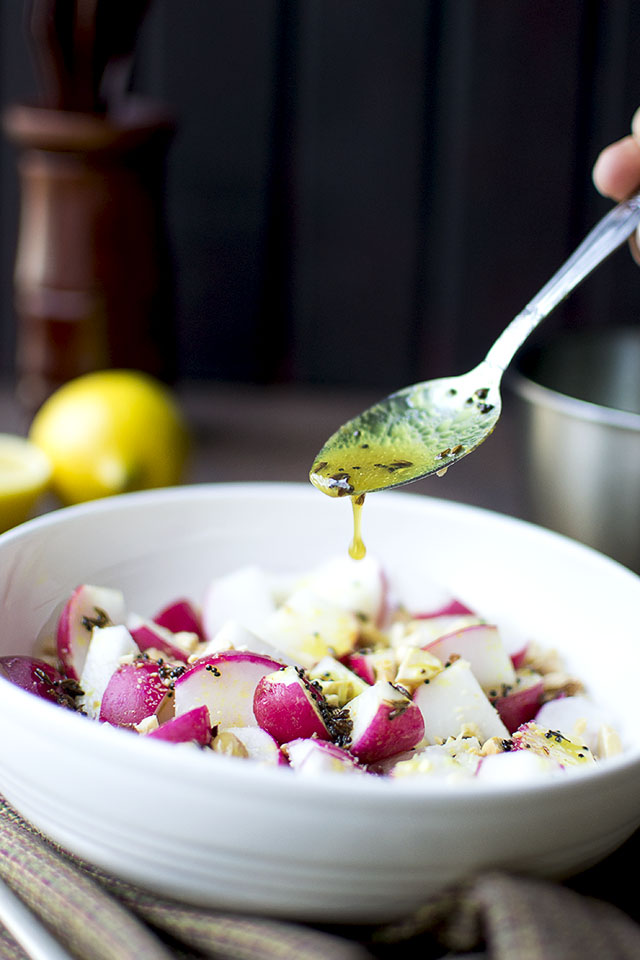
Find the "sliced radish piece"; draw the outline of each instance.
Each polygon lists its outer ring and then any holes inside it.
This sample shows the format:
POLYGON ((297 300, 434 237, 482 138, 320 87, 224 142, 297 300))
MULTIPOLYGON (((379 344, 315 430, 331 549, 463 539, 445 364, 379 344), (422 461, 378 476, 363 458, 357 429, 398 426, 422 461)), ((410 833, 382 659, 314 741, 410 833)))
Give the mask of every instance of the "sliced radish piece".
POLYGON ((344 658, 345 664, 364 681, 370 685, 380 680, 394 681, 397 673, 397 661, 394 651, 388 647, 378 650, 363 650, 355 651, 344 658))
POLYGON ((564 769, 557 761, 550 757, 526 750, 513 750, 507 752, 492 754, 482 758, 477 770, 475 779, 479 782, 495 783, 500 785, 512 783, 521 784, 540 782, 540 777, 564 775, 564 769))
POLYGON ((573 739, 579 740, 588 746, 594 754, 598 755, 601 749, 600 740, 603 729, 615 727, 609 713, 583 695, 561 697, 550 701, 540 707, 535 717, 536 724, 547 729, 561 730, 573 739))
POLYGON ((209 713, 205 705, 194 709, 177 717, 172 717, 160 726, 150 732, 146 736, 175 743, 194 742, 201 746, 206 746, 210 743, 212 735, 209 713))
POLYGON ((83 694, 78 701, 78 705, 88 716, 95 718, 99 717, 103 694, 112 675, 125 658, 132 659, 140 653, 139 649, 125 626, 121 624, 100 628, 94 628, 80 681, 83 694))
POLYGON ((280 744, 296 739, 315 737, 322 740, 331 739, 327 724, 330 720, 330 711, 321 692, 310 682, 298 668, 289 666, 274 673, 262 677, 256 686, 253 705, 254 715, 259 726, 266 731, 280 744))
POLYGON ((457 737, 466 727, 468 734, 477 736, 481 742, 492 737, 509 738, 509 732, 476 679, 468 662, 459 658, 430 680, 422 684, 416 689, 413 698, 424 718, 425 735, 429 743, 445 742, 449 737, 457 737))
POLYGON ((584 766, 595 763, 594 756, 588 745, 579 740, 575 740, 567 736, 557 729, 547 729, 532 721, 522 725, 511 737, 515 749, 531 751, 545 757, 550 757, 558 762, 562 766, 584 766))
POLYGON ((440 615, 421 619, 413 619, 407 622, 394 624, 390 632, 390 643, 395 648, 402 648, 408 645, 425 648, 431 643, 457 631, 484 623, 484 621, 474 615, 438 616, 440 615))
POLYGON ((241 749, 241 754, 249 759, 268 765, 287 765, 287 761, 275 739, 265 730, 256 726, 251 727, 233 727, 219 730, 212 744, 214 751, 232 755, 239 755, 233 749, 229 749, 230 742, 235 749, 239 745, 241 749))
POLYGON ((422 613, 413 613, 412 616, 416 619, 428 619, 440 617, 453 617, 470 615, 475 617, 476 615, 473 610, 456 598, 451 597, 437 609, 422 613))
POLYGON ((172 699, 168 696, 170 687, 167 670, 154 661, 137 658, 133 662, 123 664, 113 673, 103 693, 99 716, 99 720, 116 726, 131 727, 156 713, 160 722, 160 707, 167 701, 167 710, 172 699))
POLYGON ((257 722, 253 710, 253 700, 256 687, 261 678, 282 668, 282 664, 272 658, 246 651, 225 651, 199 660, 175 681, 175 714, 180 715, 198 706, 206 705, 209 710, 212 725, 224 728, 239 726, 256 726, 257 722))
POLYGON ((196 652, 200 643, 198 635, 194 633, 174 633, 153 621, 144 619, 132 613, 128 618, 127 625, 134 640, 141 651, 154 649, 171 659, 186 663, 191 655, 196 652))
POLYGON ((200 613, 189 599, 178 599, 166 606, 152 618, 155 623, 174 634, 185 633, 196 634, 201 642, 205 639, 200 613))
POLYGON ((241 648, 253 651, 254 647, 259 641, 258 636, 235 620, 227 620, 216 633, 203 643, 192 660, 201 659, 226 651, 241 648))
POLYGON ((307 672, 309 679, 319 684, 326 699, 334 706, 342 707, 350 700, 365 690, 368 684, 346 665, 330 656, 323 658, 312 668, 307 672))
POLYGON ((427 617, 440 615, 445 611, 474 613, 460 599, 453 594, 450 588, 426 576, 418 566, 412 565, 399 574, 391 577, 389 589, 391 602, 407 611, 413 616, 427 617))
POLYGON ((411 776, 434 776, 451 781, 467 780, 475 775, 481 758, 479 754, 480 744, 476 738, 458 738, 451 738, 442 744, 430 745, 416 753, 412 758, 398 762, 391 771, 391 776, 395 778, 411 776))
POLYGON ((404 650, 393 681, 411 693, 422 683, 432 678, 444 669, 443 662, 427 650, 416 647, 409 647, 404 650))
POLYGON ((351 722, 351 729, 348 750, 364 764, 376 763, 390 756, 412 748, 421 741, 424 734, 424 722, 421 712, 407 695, 387 681, 379 681, 352 700, 344 708, 351 722))
POLYGON ((515 684, 516 676, 512 662, 503 645, 497 627, 486 624, 480 624, 467 627, 447 635, 426 646, 427 651, 445 663, 455 654, 469 662, 475 678, 484 690, 498 690, 504 685, 509 686, 515 684))
POLYGON ((65 605, 57 624, 57 652, 65 673, 68 677, 78 680, 82 673, 94 625, 102 627, 124 623, 126 614, 124 597, 122 591, 84 584, 75 589, 65 605))
POLYGON ((289 765, 299 773, 307 775, 323 775, 327 773, 365 773, 366 771, 350 753, 331 742, 314 739, 297 739, 282 746, 282 750, 288 759, 289 765))
POLYGON ((0 657, 0 675, 15 685, 32 694, 60 705, 73 706, 73 701, 69 694, 65 692, 65 680, 58 670, 50 664, 40 659, 29 656, 16 655, 12 656, 0 657))
POLYGON ((265 639, 305 668, 311 667, 324 656, 332 655, 339 659, 351 651, 357 640, 361 624, 355 614, 345 610, 305 588, 300 588, 270 617, 263 634, 265 639))
POLYGON ((213 638, 228 620, 233 620, 260 636, 265 625, 275 610, 271 583, 265 571, 255 566, 247 566, 212 581, 207 590, 202 605, 202 625, 206 640, 213 638))
POLYGON ((373 685, 376 681, 376 677, 373 663, 368 655, 366 651, 355 651, 344 658, 345 665, 358 677, 367 685, 373 685))
POLYGON ((288 665, 295 665, 296 661, 289 657, 270 642, 250 631, 237 621, 228 620, 217 633, 198 650, 192 660, 202 658, 231 649, 244 650, 270 657, 288 665))
POLYGON ((529 644, 525 642, 522 646, 518 641, 517 649, 510 651, 510 655, 514 668, 518 670, 524 667, 529 648, 529 644))
POLYGON ((374 623, 380 623, 385 609, 386 584, 382 569, 378 560, 369 554, 361 560, 354 560, 346 554, 331 559, 314 570, 303 581, 305 587, 318 596, 345 610, 350 611, 374 623))
POLYGON ((506 694, 494 698, 489 694, 492 702, 509 732, 513 732, 524 723, 534 718, 539 710, 544 692, 544 684, 541 675, 533 671, 526 671, 517 675, 515 684, 506 694))

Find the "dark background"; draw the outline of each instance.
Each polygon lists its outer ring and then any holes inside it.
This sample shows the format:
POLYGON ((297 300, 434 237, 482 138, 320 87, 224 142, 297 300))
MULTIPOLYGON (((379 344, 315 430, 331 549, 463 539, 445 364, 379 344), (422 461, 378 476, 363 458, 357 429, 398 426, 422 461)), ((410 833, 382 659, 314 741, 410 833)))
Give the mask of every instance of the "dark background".
MULTIPOLYGON (((461 372, 480 360, 495 336, 553 272, 610 205, 591 186, 591 168, 601 147, 626 134, 640 98, 640 4, 633 0, 190 0, 155 0, 140 35, 133 87, 168 104, 179 124, 168 158, 166 208, 177 290, 178 372, 181 377, 263 382, 288 380, 392 389, 422 378, 461 372)), ((640 274, 625 249, 619 252, 546 324, 636 323, 640 312, 640 274)), ((15 150, 3 140, 0 162, 0 374, 10 379, 14 372, 15 329, 11 282, 19 206, 15 150)), ((3 0, 0 9, 0 94, 3 107, 33 95, 34 75, 22 32, 22 0, 3 0)))

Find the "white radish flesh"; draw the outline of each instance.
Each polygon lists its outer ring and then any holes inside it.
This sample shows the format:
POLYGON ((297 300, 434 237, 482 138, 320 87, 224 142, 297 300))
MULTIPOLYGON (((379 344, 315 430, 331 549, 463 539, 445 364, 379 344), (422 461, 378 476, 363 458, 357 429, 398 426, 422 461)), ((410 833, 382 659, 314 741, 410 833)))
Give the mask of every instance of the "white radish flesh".
POLYGON ((611 728, 615 726, 609 713, 583 695, 574 695, 555 699, 547 702, 540 708, 535 717, 536 724, 549 729, 560 730, 569 737, 584 742, 595 755, 599 752, 600 746, 599 741, 602 730, 607 727, 611 728))
POLYGON ((242 745, 249 759, 268 765, 286 765, 287 761, 274 738, 261 727, 232 727, 219 731, 217 739, 226 735, 231 735, 242 745))
POLYGON ((380 623, 385 610, 386 584, 381 566, 375 558, 368 555, 363 560, 354 560, 346 555, 336 557, 321 565, 304 580, 304 585, 319 597, 328 601, 344 610, 350 611, 374 623, 380 623))
POLYGON ((517 750, 490 755, 482 758, 476 773, 476 781, 486 783, 493 783, 504 785, 512 783, 519 784, 539 783, 542 777, 563 775, 564 771, 560 764, 552 758, 524 750, 517 750))
POLYGON ((125 658, 131 659, 139 654, 139 650, 125 625, 114 625, 102 628, 94 628, 80 681, 83 694, 78 700, 78 704, 88 716, 95 718, 99 716, 103 694, 112 675, 125 658))
POLYGON ((282 750, 288 759, 289 765, 299 773, 315 776, 330 773, 365 773, 365 770, 349 752, 330 742, 313 739, 297 739, 289 743, 283 745, 282 750))
POLYGON ((352 650, 358 637, 361 625, 356 615, 322 598, 306 588, 300 588, 270 617, 263 634, 265 639, 305 668, 311 668, 322 656, 331 655, 340 658, 352 650))
POLYGON ((493 625, 477 624, 450 633, 426 646, 427 651, 446 663, 452 655, 456 654, 469 662, 475 678, 485 691, 498 690, 504 685, 514 685, 516 678, 513 664, 502 643, 498 629, 493 625))
POLYGON ((253 700, 256 687, 261 678, 280 669, 282 664, 272 658, 244 651, 227 651, 198 660, 175 682, 174 697, 176 715, 180 715, 198 706, 206 705, 209 710, 212 725, 224 728, 238 726, 256 726, 256 721, 253 709, 253 700))
POLYGON ((477 681, 467 661, 460 658, 447 667, 428 682, 420 685, 414 693, 414 701, 423 715, 425 727, 425 736, 430 744, 455 737, 466 727, 483 742, 492 737, 509 738, 509 732, 477 681))

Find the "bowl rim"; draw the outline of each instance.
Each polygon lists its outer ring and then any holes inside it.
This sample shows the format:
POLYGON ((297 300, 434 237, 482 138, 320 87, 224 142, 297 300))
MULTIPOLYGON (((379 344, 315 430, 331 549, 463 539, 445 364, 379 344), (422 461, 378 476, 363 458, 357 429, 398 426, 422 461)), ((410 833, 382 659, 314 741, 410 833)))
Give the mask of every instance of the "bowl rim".
MULTIPOLYGON (((632 747, 585 770, 572 771, 570 776, 523 783, 462 782, 454 784, 417 778, 395 779, 371 775, 351 775, 328 777, 302 777, 283 767, 271 767, 257 763, 239 763, 236 759, 222 756, 203 756, 204 751, 179 749, 178 745, 156 740, 150 747, 147 738, 132 735, 130 731, 107 727, 88 720, 19 688, 0 676, 2 701, 20 711, 28 705, 34 721, 49 730, 59 728, 60 735, 74 740, 78 747, 98 754, 100 742, 128 763, 144 764, 154 751, 172 751, 172 770, 185 777, 218 779, 222 770, 232 783, 260 785, 276 791, 290 777, 290 786, 303 798, 325 797, 327 802, 345 795, 362 800, 393 795, 399 805, 411 805, 429 800, 466 805, 470 803, 493 803, 500 799, 535 796, 541 791, 562 794, 582 790, 582 784, 605 778, 623 777, 640 771, 640 747, 632 747)), ((290 496, 307 498, 318 494, 305 483, 273 481, 258 482, 235 482, 186 484, 180 486, 128 493, 59 509, 28 521, 0 535, 0 545, 65 522, 67 518, 113 511, 120 507, 135 506, 140 502, 167 501, 192 497, 238 497, 250 492, 275 497, 290 496)), ((436 510, 485 518, 504 525, 525 528, 546 540, 557 540, 579 552, 589 554, 600 562, 637 581, 639 577, 623 565, 590 547, 525 520, 457 501, 423 496, 421 500, 436 510)), ((394 490, 394 498, 405 503, 414 502, 418 494, 394 490)))

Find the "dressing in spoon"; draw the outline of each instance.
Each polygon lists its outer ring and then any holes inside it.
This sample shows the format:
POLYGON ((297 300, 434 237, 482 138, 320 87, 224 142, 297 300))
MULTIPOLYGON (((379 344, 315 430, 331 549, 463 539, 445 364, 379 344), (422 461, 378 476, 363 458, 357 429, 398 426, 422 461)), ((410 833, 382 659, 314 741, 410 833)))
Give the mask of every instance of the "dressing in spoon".
POLYGON ((355 533, 350 552, 352 556, 364 556, 364 548, 359 530, 360 511, 366 493, 402 485, 433 474, 441 475, 453 464, 476 449, 493 432, 501 412, 500 386, 503 373, 519 348, 538 325, 587 276, 631 235, 640 222, 640 197, 638 193, 615 207, 597 224, 567 261, 506 328, 477 367, 462 375, 418 383, 395 392, 341 426, 327 441, 316 456, 310 474, 310 480, 319 490, 333 497, 351 496, 354 504, 355 533))

